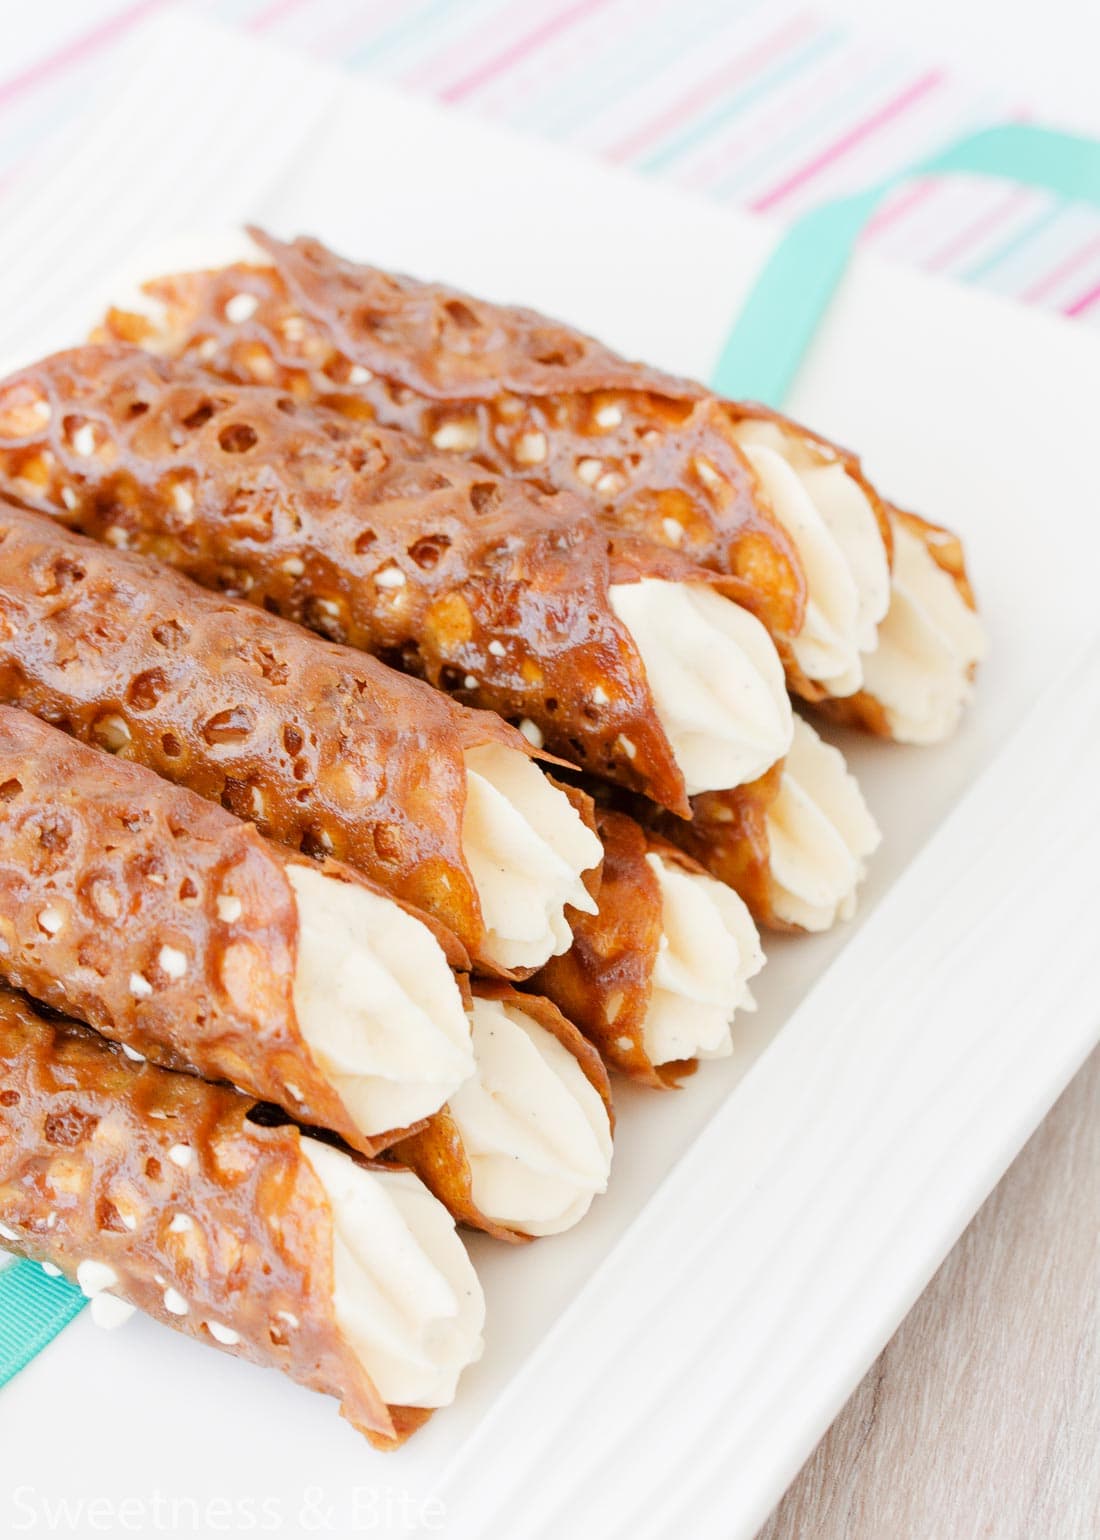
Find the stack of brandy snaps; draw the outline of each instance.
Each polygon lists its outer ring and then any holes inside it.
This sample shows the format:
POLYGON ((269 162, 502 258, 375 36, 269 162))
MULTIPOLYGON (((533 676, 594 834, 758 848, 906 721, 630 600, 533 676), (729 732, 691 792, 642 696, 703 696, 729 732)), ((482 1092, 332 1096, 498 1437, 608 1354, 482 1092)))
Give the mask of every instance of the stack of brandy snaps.
POLYGON ((0 1229, 5 1246, 77 1281, 105 1326, 139 1308, 182 1331, 328 1391, 372 1442, 392 1446, 453 1397, 461 1370, 481 1353, 484 1303, 455 1222, 508 1241, 555 1234, 579 1222, 610 1179, 613 1124, 608 1067, 660 1090, 731 1047, 731 1029, 764 958, 756 926, 818 932, 849 916, 879 832, 843 759, 802 712, 918 744, 947 737, 967 700, 984 643, 956 538, 882 500, 851 456, 783 417, 633 363, 546 317, 342 261, 312 239, 285 245, 257 231, 248 262, 152 281, 138 306, 109 312, 90 343, 27 367, 0 383, 0 1229))

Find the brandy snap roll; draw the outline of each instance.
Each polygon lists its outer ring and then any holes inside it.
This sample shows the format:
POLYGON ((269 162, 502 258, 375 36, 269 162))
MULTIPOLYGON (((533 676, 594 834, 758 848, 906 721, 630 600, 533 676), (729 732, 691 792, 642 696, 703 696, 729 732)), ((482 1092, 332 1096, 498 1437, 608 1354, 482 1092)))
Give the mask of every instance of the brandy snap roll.
POLYGON ((520 725, 537 744, 687 815, 689 795, 754 780, 787 751, 792 728, 780 657, 759 619, 718 591, 727 582, 670 550, 637 539, 614 541, 571 495, 504 478, 419 444, 409 436, 296 400, 286 391, 216 381, 200 370, 119 345, 62 353, 12 377, 0 387, 0 484, 9 496, 109 543, 162 557, 204 585, 240 596, 381 657, 474 705, 486 707, 520 725))
POLYGON ((135 1308, 203 1343, 286 1373, 301 1384, 339 1398, 343 1415, 378 1447, 394 1447, 425 1421, 431 1409, 452 1402, 462 1369, 481 1355, 484 1300, 476 1275, 447 1212, 410 1171, 367 1165, 287 1124, 275 1127, 254 1102, 235 1090, 132 1059, 80 1024, 43 1018, 17 995, 0 988, 0 1243, 66 1276, 90 1297, 93 1321, 117 1327, 135 1308))
POLYGON ((283 243, 254 229, 252 259, 222 269, 161 278, 148 284, 139 309, 112 311, 102 333, 195 361, 226 378, 271 383, 393 427, 511 477, 527 477, 581 495, 613 531, 639 532, 733 579, 732 596, 762 617, 781 649, 792 689, 811 701, 868 696, 852 715, 900 737, 930 741, 951 731, 981 644, 965 593, 918 581, 922 596, 921 637, 915 636, 910 597, 889 580, 898 520, 863 474, 857 457, 760 405, 722 401, 698 384, 624 360, 588 336, 528 310, 491 304, 453 290, 345 261, 312 239, 283 243), (888 612, 891 635, 885 689, 871 663, 888 612))
POLYGON ((925 745, 940 742, 951 735, 972 695, 974 675, 987 650, 987 635, 978 615, 959 539, 949 531, 891 506, 887 509, 895 536, 890 607, 878 631, 877 647, 863 658, 863 689, 846 699, 825 701, 823 708, 831 718, 901 742, 925 745))
POLYGON ((838 748, 824 742, 805 720, 796 715, 791 749, 786 759, 757 783, 728 792, 702 795, 693 799, 693 819, 687 822, 635 799, 630 806, 635 814, 742 896, 758 924, 777 930, 821 932, 854 915, 858 889, 866 874, 866 864, 882 837, 854 776, 850 773, 838 748))
POLYGON ((424 1126, 393 1146, 386 1156, 411 1167, 459 1220, 507 1241, 559 1233, 575 1225, 587 1212, 595 1196, 606 1191, 612 1156, 613 1117, 607 1072, 597 1051, 549 1000, 488 981, 475 981, 471 1016, 476 1070, 424 1126))
POLYGON ((556 1003, 596 1046, 605 1060, 635 1080, 659 1087, 672 1086, 700 1060, 726 1056, 732 1051, 731 1026, 736 1012, 756 1009, 748 983, 763 966, 764 957, 750 913, 738 895, 677 848, 617 810, 601 809, 596 818, 605 854, 599 913, 576 924, 571 951, 552 960, 531 983, 556 1003))
POLYGON ((20 710, 0 706, 0 976, 39 1000, 90 1024, 134 1056, 230 1082, 308 1122, 333 1130, 358 1150, 371 1155, 443 1105, 475 1068, 463 992, 449 965, 458 955, 453 940, 437 923, 411 911, 337 862, 317 863, 266 841, 248 824, 140 767, 91 749, 20 710))
POLYGON ((450 927, 480 970, 522 978, 570 943, 570 913, 596 908, 581 876, 599 867, 599 843, 586 823, 587 799, 556 788, 533 761, 528 741, 491 713, 471 711, 355 649, 338 646, 244 603, 209 593, 157 562, 87 540, 52 521, 0 500, 0 700, 18 705, 89 743, 136 762, 255 823, 261 833, 312 857, 333 856, 450 927))

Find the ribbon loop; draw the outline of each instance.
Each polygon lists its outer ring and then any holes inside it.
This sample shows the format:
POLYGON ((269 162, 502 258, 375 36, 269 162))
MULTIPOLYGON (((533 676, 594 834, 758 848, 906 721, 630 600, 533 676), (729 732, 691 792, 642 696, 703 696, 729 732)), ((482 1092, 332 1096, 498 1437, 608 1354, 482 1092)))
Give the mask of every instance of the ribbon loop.
POLYGON ((20 1259, 0 1272, 0 1387, 8 1381, 30 1362, 79 1312, 87 1302, 82 1293, 63 1278, 48 1276, 39 1264, 20 1259))
POLYGON ((1100 209, 1100 143, 1028 124, 1010 124, 979 131, 906 168, 868 190, 813 209, 794 223, 778 242, 749 295, 725 343, 711 382, 716 392, 729 398, 756 400, 775 407, 781 406, 847 267, 860 234, 884 198, 903 183, 919 176, 964 173, 996 177, 1100 209))

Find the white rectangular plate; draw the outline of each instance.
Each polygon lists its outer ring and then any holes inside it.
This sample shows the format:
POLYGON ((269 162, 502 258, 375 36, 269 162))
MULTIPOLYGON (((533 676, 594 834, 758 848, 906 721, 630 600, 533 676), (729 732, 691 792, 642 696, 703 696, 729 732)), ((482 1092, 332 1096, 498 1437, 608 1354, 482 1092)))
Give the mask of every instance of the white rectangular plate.
MULTIPOLYGON (((749 1537, 1013 1155, 1098 1037, 1095 873, 1100 867, 1100 651, 1097 646, 1096 402, 1100 399, 1100 347, 1072 327, 866 259, 857 262, 806 366, 791 411, 865 452, 870 472, 896 498, 963 532, 993 641, 975 709, 951 746, 929 752, 844 740, 886 836, 855 923, 824 939, 772 942, 757 1017, 740 1025, 738 1052, 667 1097, 622 1090, 613 1189, 576 1232, 515 1251, 474 1240, 489 1302, 488 1349, 451 1407, 397 1455, 377 1456, 319 1399, 141 1321, 110 1337, 82 1318, 0 1396, 0 1529, 43 1525, 66 1497, 61 1532, 93 1532, 88 1496, 137 1502, 152 1533, 157 1496, 181 1533, 217 1498, 230 1503, 228 1532, 403 1533, 433 1529, 457 1537, 749 1537)), ((0 354, 17 361, 78 339, 111 279, 151 246, 258 219, 282 233, 313 232, 350 254, 540 307, 580 324, 628 353, 704 377, 773 233, 767 226, 312 66, 171 15, 138 38, 125 73, 78 137, 8 198, 0 225, 0 354)))

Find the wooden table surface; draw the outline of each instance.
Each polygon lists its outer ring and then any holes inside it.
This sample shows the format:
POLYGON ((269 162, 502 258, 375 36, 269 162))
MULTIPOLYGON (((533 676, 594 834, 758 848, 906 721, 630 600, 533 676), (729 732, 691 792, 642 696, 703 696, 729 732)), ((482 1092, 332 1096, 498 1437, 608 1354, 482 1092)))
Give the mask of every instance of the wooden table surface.
POLYGON ((1100 1053, 1097 1049, 1004 1177, 802 1470, 757 1540, 1100 1540, 1100 1053))

